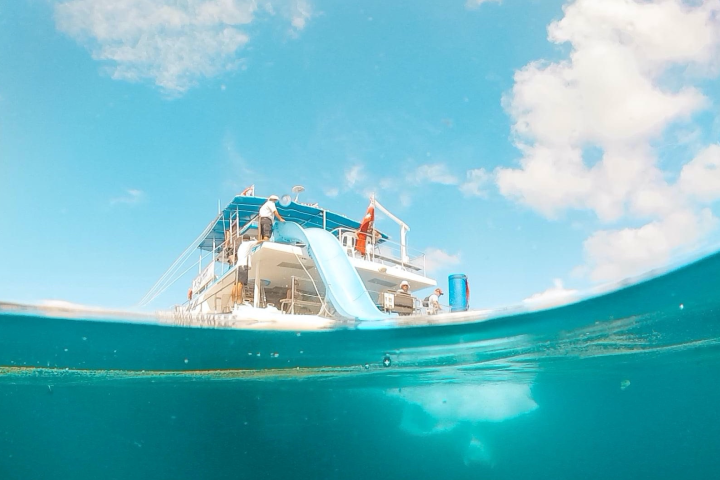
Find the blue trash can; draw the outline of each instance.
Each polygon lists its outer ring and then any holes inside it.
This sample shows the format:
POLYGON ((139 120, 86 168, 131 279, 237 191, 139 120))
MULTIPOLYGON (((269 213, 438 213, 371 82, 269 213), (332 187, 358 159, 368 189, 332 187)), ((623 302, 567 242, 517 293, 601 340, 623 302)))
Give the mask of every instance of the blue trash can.
POLYGON ((462 311, 467 311, 469 307, 469 292, 467 276, 463 274, 454 274, 448 276, 449 292, 449 301, 451 312, 462 311))

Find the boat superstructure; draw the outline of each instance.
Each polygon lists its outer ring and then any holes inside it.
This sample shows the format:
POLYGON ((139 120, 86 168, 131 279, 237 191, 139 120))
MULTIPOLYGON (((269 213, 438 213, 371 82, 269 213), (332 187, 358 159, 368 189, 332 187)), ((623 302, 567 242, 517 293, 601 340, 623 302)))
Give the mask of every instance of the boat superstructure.
MULTIPOLYGON (((273 237, 268 241, 258 242, 258 211, 268 198, 249 195, 238 195, 217 215, 183 256, 193 258, 192 250, 199 250, 198 274, 192 282, 185 303, 175 305, 170 318, 182 323, 195 323, 196 319, 211 318, 215 324, 235 325, 243 322, 268 320, 292 325, 298 322, 315 321, 319 326, 344 320, 382 320, 393 314, 410 315, 423 313, 417 297, 397 293, 399 285, 405 280, 413 293, 434 286, 437 282, 427 274, 424 254, 407 247, 407 226, 373 198, 368 211, 377 207, 400 225, 401 242, 393 242, 388 235, 375 229, 372 222, 360 222, 313 204, 301 203, 286 196, 277 204, 278 213, 287 221, 275 223, 273 237), (243 270, 247 269, 247 281, 242 284, 243 270)), ((180 270, 179 260, 145 297, 146 302, 156 297, 180 270)))

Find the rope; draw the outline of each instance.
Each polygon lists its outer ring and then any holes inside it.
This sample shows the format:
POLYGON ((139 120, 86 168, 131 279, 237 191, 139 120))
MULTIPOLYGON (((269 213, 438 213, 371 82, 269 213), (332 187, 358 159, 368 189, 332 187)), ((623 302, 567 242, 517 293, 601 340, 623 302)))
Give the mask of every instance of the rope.
POLYGON ((171 285, 177 281, 177 277, 169 284, 168 278, 172 277, 176 272, 187 260, 187 258, 198 245, 201 240, 210 232, 222 214, 219 214, 214 220, 210 222, 203 232, 193 241, 173 263, 168 269, 148 291, 141 299, 136 306, 145 306, 163 292, 171 285))
POLYGON ((165 286, 150 298, 146 301, 145 305, 151 302, 155 299, 171 286, 175 283, 186 273, 192 269, 199 262, 195 262, 189 266, 186 270, 181 273, 171 282, 165 286))

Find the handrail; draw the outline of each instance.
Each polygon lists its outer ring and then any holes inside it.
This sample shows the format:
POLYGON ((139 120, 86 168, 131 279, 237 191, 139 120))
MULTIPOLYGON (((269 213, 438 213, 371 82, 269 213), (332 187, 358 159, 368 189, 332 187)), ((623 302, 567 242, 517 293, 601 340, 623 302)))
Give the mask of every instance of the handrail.
POLYGON ((306 278, 291 276, 291 281, 289 290, 290 298, 280 299, 280 304, 289 306, 286 313, 293 314, 295 313, 295 306, 315 306, 319 307, 319 311, 318 316, 328 311, 326 302, 318 292, 314 281, 310 278, 306 278), (316 295, 311 294, 298 290, 299 282, 310 282, 315 290, 316 295), (303 297, 318 300, 309 300, 303 299, 303 297))
MULTIPOLYGON (((411 253, 413 257, 408 257, 404 260, 402 254, 402 245, 391 240, 383 239, 383 241, 372 243, 373 248, 368 249, 365 259, 375 263, 399 265, 403 267, 410 267, 422 271, 423 275, 425 274, 425 253, 419 250, 406 248, 406 253, 411 253), (401 255, 397 255, 395 251, 399 249, 401 255)), ((342 242, 342 237, 344 233, 350 233, 357 235, 358 231, 354 229, 350 229, 342 227, 338 227, 330 231, 338 238, 338 241, 342 242)), ((343 247, 348 248, 344 244, 343 247)))

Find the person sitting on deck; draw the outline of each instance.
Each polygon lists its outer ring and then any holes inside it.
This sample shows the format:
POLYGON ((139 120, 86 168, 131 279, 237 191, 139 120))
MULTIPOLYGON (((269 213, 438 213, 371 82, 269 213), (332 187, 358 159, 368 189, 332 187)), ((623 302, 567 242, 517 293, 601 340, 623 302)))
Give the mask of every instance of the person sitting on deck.
POLYGON ((400 315, 411 315, 415 309, 415 299, 413 298, 409 289, 409 282, 403 280, 399 289, 395 292, 392 311, 396 312, 400 315))
POLYGON ((269 240, 272 234, 273 224, 273 217, 277 217, 279 221, 283 222, 285 221, 282 216, 278 212, 275 204, 279 199, 279 197, 275 195, 271 195, 265 203, 260 207, 259 214, 259 230, 258 241, 262 241, 269 240))

